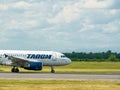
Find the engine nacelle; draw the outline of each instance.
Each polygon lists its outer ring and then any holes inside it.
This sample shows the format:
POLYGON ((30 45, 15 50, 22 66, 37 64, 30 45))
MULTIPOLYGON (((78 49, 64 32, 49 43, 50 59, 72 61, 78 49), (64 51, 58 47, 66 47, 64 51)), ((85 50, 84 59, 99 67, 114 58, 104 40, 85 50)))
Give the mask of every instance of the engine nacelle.
POLYGON ((42 62, 28 62, 24 67, 24 69, 31 70, 42 70, 43 65, 42 62))

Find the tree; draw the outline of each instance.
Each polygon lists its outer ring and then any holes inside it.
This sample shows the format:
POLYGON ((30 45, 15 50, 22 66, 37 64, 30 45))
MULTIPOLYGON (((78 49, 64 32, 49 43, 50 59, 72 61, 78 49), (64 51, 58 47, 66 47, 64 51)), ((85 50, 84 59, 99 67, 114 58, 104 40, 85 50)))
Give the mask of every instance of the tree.
POLYGON ((111 54, 108 59, 108 61, 117 61, 116 55, 112 54, 111 54))

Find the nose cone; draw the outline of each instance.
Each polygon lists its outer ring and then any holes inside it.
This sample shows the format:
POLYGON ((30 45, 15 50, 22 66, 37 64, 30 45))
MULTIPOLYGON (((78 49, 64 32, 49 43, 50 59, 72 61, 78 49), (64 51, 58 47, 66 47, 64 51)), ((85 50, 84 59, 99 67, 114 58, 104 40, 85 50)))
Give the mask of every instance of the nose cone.
POLYGON ((71 62, 71 61, 68 57, 66 61, 67 61, 67 64, 70 64, 71 62))

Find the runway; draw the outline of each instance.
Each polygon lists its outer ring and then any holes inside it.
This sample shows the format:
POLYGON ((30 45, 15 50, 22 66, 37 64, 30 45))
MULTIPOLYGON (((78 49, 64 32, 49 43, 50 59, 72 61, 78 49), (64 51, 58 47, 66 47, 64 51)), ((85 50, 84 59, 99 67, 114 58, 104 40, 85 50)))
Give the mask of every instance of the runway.
POLYGON ((0 73, 0 79, 7 79, 22 80, 98 80, 113 81, 120 81, 120 75, 102 75, 88 74, 59 74, 45 73, 0 73))

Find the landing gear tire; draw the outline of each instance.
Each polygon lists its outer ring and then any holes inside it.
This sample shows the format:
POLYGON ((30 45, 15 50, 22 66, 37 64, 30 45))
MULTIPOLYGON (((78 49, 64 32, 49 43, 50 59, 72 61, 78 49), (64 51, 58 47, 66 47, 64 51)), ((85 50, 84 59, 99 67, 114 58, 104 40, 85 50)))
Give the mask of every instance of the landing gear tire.
POLYGON ((51 70, 51 73, 55 73, 55 70, 51 70))
POLYGON ((11 72, 14 72, 15 70, 15 68, 13 68, 12 67, 11 72))
POLYGON ((16 67, 14 67, 11 69, 11 73, 12 72, 18 73, 19 71, 20 70, 16 67))
POLYGON ((18 67, 17 69, 16 67, 15 72, 18 73, 19 71, 18 67))
POLYGON ((52 65, 51 68, 51 73, 55 73, 54 67, 52 65))

